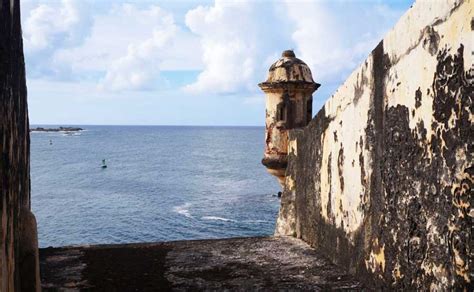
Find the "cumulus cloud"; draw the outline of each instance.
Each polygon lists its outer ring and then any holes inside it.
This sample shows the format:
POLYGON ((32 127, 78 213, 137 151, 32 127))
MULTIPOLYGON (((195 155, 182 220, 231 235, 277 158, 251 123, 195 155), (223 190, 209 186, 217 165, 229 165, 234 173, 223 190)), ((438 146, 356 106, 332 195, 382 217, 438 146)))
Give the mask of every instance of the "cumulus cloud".
MULTIPOLYGON (((125 4, 115 8, 110 15, 97 23, 90 42, 75 52, 76 56, 87 56, 102 60, 105 71, 105 77, 100 80, 99 88, 106 90, 118 91, 123 90, 149 90, 159 88, 166 84, 166 80, 160 77, 160 71, 165 70, 194 70, 203 68, 199 58, 201 53, 197 37, 185 31, 176 24, 173 14, 157 6, 152 6, 144 8, 139 8, 130 4, 125 4), (107 47, 100 55, 95 49, 102 40, 104 29, 109 31, 107 42, 113 41, 114 48, 107 47), (123 22, 122 19, 128 19, 128 22, 123 22)), ((71 54, 66 54, 61 57, 68 58, 71 54)), ((82 63, 79 59, 78 66, 82 63)))
POLYGON ((255 86, 255 81, 264 78, 264 68, 268 66, 270 62, 269 57, 273 55, 285 45, 285 35, 277 36, 280 32, 284 30, 277 16, 273 6, 266 3, 234 1, 216 0, 213 6, 200 6, 188 12, 186 16, 186 24, 192 32, 199 36, 203 52, 202 59, 205 67, 198 77, 197 81, 185 87, 186 92, 199 93, 205 92, 224 93, 232 93, 243 90, 249 90, 255 86))
POLYGON ((91 19, 88 9, 87 1, 71 0, 62 0, 60 5, 56 5, 41 3, 35 8, 31 10, 23 26, 23 33, 26 50, 34 52, 53 48, 59 46, 71 46, 76 45, 82 41, 87 34, 89 30, 91 19))
POLYGON ((315 79, 323 82, 335 79, 339 80, 343 78, 368 56, 370 52, 383 37, 383 35, 401 15, 402 11, 396 11, 375 2, 353 2, 343 1, 325 2, 307 1, 296 4, 292 1, 286 0, 286 5, 289 17, 296 26, 292 36, 298 54, 314 71, 315 79))
POLYGON ((156 5, 144 5, 137 3, 128 3, 120 4, 109 2, 100 4, 85 0, 65 0, 57 2, 39 0, 26 2, 27 9, 23 21, 25 45, 27 58, 27 65, 29 76, 35 78, 46 78, 58 80, 79 80, 95 81, 100 89, 116 91, 127 90, 146 90, 164 84, 165 80, 159 78, 161 70, 195 70, 203 68, 200 60, 201 50, 196 36, 176 25, 173 14, 156 5))
POLYGON ((63 67, 58 67, 52 64, 56 51, 60 48, 64 49, 74 47, 82 43, 90 32, 90 26, 92 22, 92 17, 90 13, 90 2, 86 0, 64 0, 55 2, 51 1, 46 2, 33 0, 22 2, 23 39, 27 64, 27 73, 30 78, 49 78, 62 80, 67 78, 63 67))
POLYGON ((150 37, 140 42, 130 44, 125 55, 113 61, 108 69, 105 77, 101 82, 100 86, 104 89, 119 90, 129 89, 127 90, 148 89, 152 87, 152 81, 156 79, 159 75, 161 59, 156 56, 158 52, 168 46, 175 35, 178 29, 174 22, 173 16, 156 6, 146 10, 139 10, 129 4, 122 7, 127 17, 133 16, 141 20, 148 18, 153 21, 153 30, 150 37))
POLYGON ((210 92, 227 94, 242 91, 255 91, 256 84, 264 78, 264 73, 270 64, 278 58, 281 51, 290 48, 294 48, 298 57, 305 61, 310 67, 316 80, 326 82, 340 81, 364 59, 400 15, 402 11, 395 11, 374 1, 353 3, 346 1, 299 1, 269 2, 216 0, 212 6, 200 6, 188 12, 186 16, 186 24, 192 32, 200 37, 203 54, 202 58, 205 67, 195 82, 185 87, 186 92, 199 93, 210 92))
POLYGON ((65 0, 59 1, 37 0, 26 0, 24 6, 23 26, 29 78, 42 78, 84 80, 98 84, 100 89, 116 91, 160 89, 167 84, 161 71, 200 71, 196 80, 183 87, 186 93, 209 94, 256 96, 259 92, 256 84, 264 80, 269 66, 279 57, 282 50, 294 48, 298 57, 308 63, 316 80, 322 83, 340 81, 361 62, 400 15, 402 11, 397 11, 376 1, 370 2, 328 1, 256 1, 216 0, 208 5, 195 6, 188 3, 187 7, 194 8, 177 13, 171 4, 166 5, 170 10, 145 2, 96 2, 88 0, 65 0), (184 19, 179 18, 180 13, 184 15, 184 19))

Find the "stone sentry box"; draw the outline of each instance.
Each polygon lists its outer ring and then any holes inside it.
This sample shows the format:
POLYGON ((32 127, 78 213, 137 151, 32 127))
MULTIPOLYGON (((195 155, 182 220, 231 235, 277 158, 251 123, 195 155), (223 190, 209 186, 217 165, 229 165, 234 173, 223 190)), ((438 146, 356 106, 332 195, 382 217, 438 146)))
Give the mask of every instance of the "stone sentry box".
POLYGON ((265 92, 266 98, 266 115, 265 150, 262 164, 266 166, 269 173, 276 176, 283 189, 285 181, 285 173, 287 164, 288 134, 288 130, 304 127, 312 120, 312 94, 320 85, 314 82, 309 68, 304 62, 297 58, 292 50, 287 50, 282 53, 282 57, 278 60, 270 67, 267 80, 259 84, 260 88, 265 92))

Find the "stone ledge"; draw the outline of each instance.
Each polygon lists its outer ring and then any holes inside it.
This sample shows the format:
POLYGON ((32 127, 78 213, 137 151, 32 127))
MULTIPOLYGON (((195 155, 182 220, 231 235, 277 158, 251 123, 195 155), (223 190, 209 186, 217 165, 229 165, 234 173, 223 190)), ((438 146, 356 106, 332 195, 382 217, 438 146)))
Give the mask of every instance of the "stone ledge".
POLYGON ((83 290, 92 291, 129 291, 184 290, 275 290, 329 290, 336 289, 356 291, 363 289, 359 283, 340 268, 334 265, 308 245, 301 241, 290 237, 255 237, 208 240, 179 241, 173 242, 85 246, 40 249, 41 277, 43 291, 56 291, 60 290, 77 291, 83 290))

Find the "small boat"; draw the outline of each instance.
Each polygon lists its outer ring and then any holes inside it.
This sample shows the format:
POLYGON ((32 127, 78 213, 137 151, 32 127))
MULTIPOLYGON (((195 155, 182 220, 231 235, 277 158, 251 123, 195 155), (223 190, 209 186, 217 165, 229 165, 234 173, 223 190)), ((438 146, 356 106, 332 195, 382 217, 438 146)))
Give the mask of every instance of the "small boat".
POLYGON ((102 161, 101 169, 102 168, 103 169, 107 168, 107 166, 104 158, 102 161))

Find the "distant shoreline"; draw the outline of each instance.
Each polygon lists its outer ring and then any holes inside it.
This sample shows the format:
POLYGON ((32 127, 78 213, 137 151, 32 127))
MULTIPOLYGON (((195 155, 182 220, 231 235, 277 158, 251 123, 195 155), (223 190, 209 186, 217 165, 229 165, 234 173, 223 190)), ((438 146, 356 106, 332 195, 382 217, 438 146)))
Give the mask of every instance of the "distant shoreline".
POLYGON ((37 127, 35 128, 30 129, 30 132, 74 132, 83 131, 83 129, 78 127, 68 127, 50 128, 37 127))
MULTIPOLYGON (((179 127, 198 128, 265 128, 265 125, 198 125, 185 125, 187 124, 182 125, 152 124, 146 125, 148 124, 71 124, 77 127, 81 127, 85 126, 90 127, 171 127, 175 128, 179 127)), ((50 127, 54 128, 59 126, 59 124, 30 124, 30 127, 50 127)))

